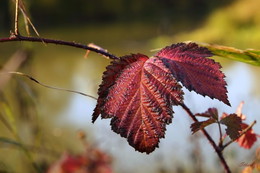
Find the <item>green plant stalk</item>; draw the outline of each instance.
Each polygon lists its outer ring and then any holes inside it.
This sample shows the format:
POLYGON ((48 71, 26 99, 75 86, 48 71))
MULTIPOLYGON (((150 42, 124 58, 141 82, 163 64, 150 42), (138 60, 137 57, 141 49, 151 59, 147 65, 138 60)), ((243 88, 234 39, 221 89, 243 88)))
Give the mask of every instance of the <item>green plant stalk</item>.
MULTIPOLYGON (((22 140, 21 139, 17 133, 17 132, 9 122, 4 117, 4 113, 2 112, 0 112, 1 113, 0 116, 0 120, 5 126, 8 130, 13 135, 17 142, 15 143, 19 144, 20 147, 24 153, 31 163, 32 167, 39 173, 41 173, 42 172, 40 168, 38 166, 34 161, 32 156, 29 150, 22 144, 22 140)), ((12 116, 12 112, 8 112, 11 113, 10 115, 7 116, 12 116)), ((5 108, 4 111, 5 109, 5 113, 7 112, 5 108)))
POLYGON ((50 149, 46 148, 31 146, 32 145, 27 145, 25 146, 25 145, 18 142, 14 140, 9 138, 3 137, 0 136, 0 143, 4 143, 10 145, 8 146, 13 146, 18 148, 22 148, 23 146, 28 150, 39 153, 40 152, 46 154, 47 154, 54 157, 55 158, 59 157, 60 156, 60 152, 50 149))
POLYGON ((223 57, 229 59, 242 62, 253 65, 258 66, 260 66, 260 50, 249 49, 243 50, 231 47, 219 45, 214 44, 200 43, 196 43, 199 45, 205 47, 211 51, 213 55, 220 56, 218 57, 223 57))

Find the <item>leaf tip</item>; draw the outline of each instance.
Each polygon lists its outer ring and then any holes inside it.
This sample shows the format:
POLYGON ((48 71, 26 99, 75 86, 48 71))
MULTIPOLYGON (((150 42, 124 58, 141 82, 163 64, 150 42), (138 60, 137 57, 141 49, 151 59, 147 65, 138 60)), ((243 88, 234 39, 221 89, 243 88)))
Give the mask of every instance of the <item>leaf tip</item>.
POLYGON ((92 115, 92 123, 96 123, 94 122, 96 121, 100 114, 100 109, 99 111, 98 106, 96 106, 96 109, 95 107, 94 111, 92 115))

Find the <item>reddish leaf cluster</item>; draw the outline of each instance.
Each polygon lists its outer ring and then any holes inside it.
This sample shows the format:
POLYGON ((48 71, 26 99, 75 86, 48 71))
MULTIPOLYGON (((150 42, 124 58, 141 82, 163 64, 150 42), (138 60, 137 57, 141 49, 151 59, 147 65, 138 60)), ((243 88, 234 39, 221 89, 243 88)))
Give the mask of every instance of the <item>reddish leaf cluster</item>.
POLYGON ((218 112, 216 108, 209 108, 206 112, 194 115, 197 116, 199 116, 208 118, 207 120, 198 122, 193 122, 195 123, 191 124, 191 130, 193 134, 202 129, 208 126, 213 123, 216 123, 218 120, 218 112))
POLYGON ((246 129, 250 126, 242 121, 246 119, 246 115, 242 114, 242 107, 244 103, 242 102, 241 102, 237 109, 236 113, 231 114, 223 113, 219 120, 218 116, 218 112, 216 108, 209 108, 205 113, 197 114, 196 115, 196 116, 200 116, 208 118, 207 120, 198 122, 194 122, 191 126, 191 129, 193 133, 194 133, 206 127, 211 124, 216 123, 222 124, 226 126, 226 134, 223 138, 227 135, 233 140, 238 143, 241 147, 248 149, 251 148, 256 141, 259 135, 255 134, 252 128, 248 129, 246 129))
MULTIPOLYGON (((223 113, 221 118, 222 118, 221 122, 223 119, 224 118, 229 117, 233 115, 235 117, 241 119, 241 121, 239 124, 241 130, 237 131, 237 136, 241 136, 237 139, 237 137, 233 137, 235 138, 237 143, 242 147, 246 149, 250 149, 256 141, 259 135, 255 134, 252 128, 248 129, 243 135, 240 134, 244 132, 243 131, 249 127, 249 125, 243 122, 242 121, 246 119, 246 117, 243 113, 242 115, 242 109, 244 102, 241 102, 237 109, 236 113, 235 114, 231 114, 223 113)), ((234 126, 235 123, 237 126, 237 123, 231 122, 230 121, 229 126, 234 126)))
POLYGON ((159 143, 160 138, 164 137, 166 129, 166 125, 172 122, 172 105, 179 105, 183 103, 183 95, 182 86, 177 82, 181 82, 187 89, 192 90, 202 95, 217 99, 229 105, 227 97, 226 83, 224 80, 224 75, 220 70, 221 66, 213 60, 206 58, 212 55, 208 49, 201 47, 194 43, 185 44, 185 43, 174 44, 163 49, 154 56, 150 58, 142 54, 136 54, 125 56, 111 62, 104 73, 102 83, 99 88, 98 93, 99 97, 93 115, 93 123, 101 113, 101 118, 112 118, 111 123, 112 130, 124 137, 128 140, 129 144, 139 151, 149 153, 155 150, 159 143))
MULTIPOLYGON (((237 143, 242 147, 248 149, 250 149, 257 140, 257 137, 259 137, 259 135, 255 133, 254 132, 252 128, 250 128, 250 129, 246 131, 246 133, 241 136, 241 137, 236 140, 237 143)), ((247 117, 243 114, 242 113, 242 109, 244 102, 241 102, 237 109, 236 114, 239 117, 243 120, 247 119, 245 118, 247 117)), ((241 123, 241 127, 243 130, 248 128, 249 126, 249 125, 243 122, 241 123)))
POLYGON ((88 151, 85 154, 81 155, 74 155, 66 153, 60 158, 60 160, 53 164, 48 171, 48 173, 111 173, 113 172, 111 166, 111 158, 106 154, 97 149, 86 150, 88 151))

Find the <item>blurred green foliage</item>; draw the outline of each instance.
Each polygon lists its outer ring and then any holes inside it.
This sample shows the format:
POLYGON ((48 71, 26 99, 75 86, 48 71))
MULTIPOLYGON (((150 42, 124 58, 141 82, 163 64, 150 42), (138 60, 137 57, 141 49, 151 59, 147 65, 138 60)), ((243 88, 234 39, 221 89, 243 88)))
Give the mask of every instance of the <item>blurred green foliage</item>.
MULTIPOLYGON (((114 21, 130 22, 128 21, 159 22, 163 19, 165 21, 175 20, 195 23, 201 19, 205 18, 213 10, 221 6, 226 5, 235 0, 215 0, 211 1, 205 0, 195 0, 191 1, 187 0, 178 1, 172 0, 99 0, 92 1, 88 0, 78 0, 74 1, 68 0, 23 0, 24 3, 30 13, 35 24, 48 27, 55 25, 65 25, 68 23, 86 24, 93 23, 105 23, 114 21)), ((8 4, 12 4, 12 0, 0 0, 0 17, 1 21, 0 26, 5 26, 10 25, 10 17, 13 16, 13 11, 7 8, 8 4)), ((8 27, 4 29, 10 29, 8 27)))
POLYGON ((192 30, 185 30, 181 31, 174 35, 170 36, 166 35, 162 35, 155 38, 151 42, 154 47, 160 47, 162 43, 166 44, 170 44, 173 42, 192 41, 204 43, 223 45, 227 46, 234 47, 243 50, 235 50, 234 49, 230 52, 228 52, 228 49, 222 50, 218 46, 219 51, 216 53, 217 49, 212 47, 214 46, 208 47, 217 55, 224 58, 236 60, 244 62, 255 65, 259 65, 259 56, 258 51, 260 47, 260 11, 258 7, 260 6, 260 0, 237 0, 235 2, 223 7, 214 10, 200 26, 196 27, 192 30), (254 53, 250 49, 256 49, 254 53), (233 51, 240 52, 239 54, 232 52, 233 51), (249 50, 252 52, 247 53, 249 50))
MULTIPOLYGON (((180 40, 192 40, 200 42, 219 44, 240 48, 252 48, 259 49, 260 31, 260 12, 259 8, 260 4, 260 1, 256 0, 237 0, 237 1, 227 6, 219 8, 213 11, 212 12, 200 27, 195 28, 191 31, 184 31, 176 36, 175 35, 175 39, 180 40)), ((171 37, 167 39, 172 39, 171 37)))
POLYGON ((236 49, 236 48, 210 44, 202 43, 201 45, 208 48, 214 55, 221 57, 227 58, 232 60, 239 61, 253 65, 260 66, 260 50, 249 49, 245 50, 236 49))

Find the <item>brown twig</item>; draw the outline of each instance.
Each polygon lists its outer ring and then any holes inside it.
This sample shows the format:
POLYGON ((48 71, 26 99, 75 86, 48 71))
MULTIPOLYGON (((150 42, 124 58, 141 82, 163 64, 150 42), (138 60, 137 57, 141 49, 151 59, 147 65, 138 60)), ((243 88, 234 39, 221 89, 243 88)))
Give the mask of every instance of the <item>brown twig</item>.
MULTIPOLYGON (((19 0, 19 4, 16 4, 20 10, 23 16, 25 24, 25 28, 28 35, 30 35, 29 24, 33 30, 38 37, 40 37, 40 35, 36 28, 28 16, 29 16, 24 5, 23 1, 19 0)), ((16 13, 17 15, 17 17, 16 18, 18 22, 18 8, 16 13)), ((18 0, 12 0, 16 3, 17 3, 18 0)), ((18 32, 18 29, 17 30, 18 32)))
POLYGON ((219 132, 219 136, 220 134, 219 138, 219 142, 218 146, 221 148, 223 145, 223 136, 220 123, 221 122, 217 121, 219 132))
POLYGON ((15 35, 19 35, 19 28, 18 24, 19 12, 19 0, 16 0, 15 3, 15 24, 14 22, 15 26, 14 27, 15 35))
MULTIPOLYGON (((202 132, 205 136, 214 149, 218 156, 226 172, 227 173, 231 173, 231 171, 224 157, 223 156, 221 148, 218 147, 215 142, 208 133, 205 129, 201 129, 202 132)), ((183 103, 182 105, 181 103, 182 108, 184 109, 194 122, 198 122, 198 120, 187 106, 183 103)))
POLYGON ((78 48, 87 50, 92 51, 107 57, 111 59, 119 59, 118 57, 108 52, 103 50, 104 49, 99 49, 82 44, 79 43, 66 41, 60 40, 51 39, 38 37, 24 36, 14 33, 13 35, 12 33, 10 37, 2 38, 1 37, 0 42, 4 42, 21 41, 38 42, 44 42, 42 43, 52 44, 68 46, 78 48))

